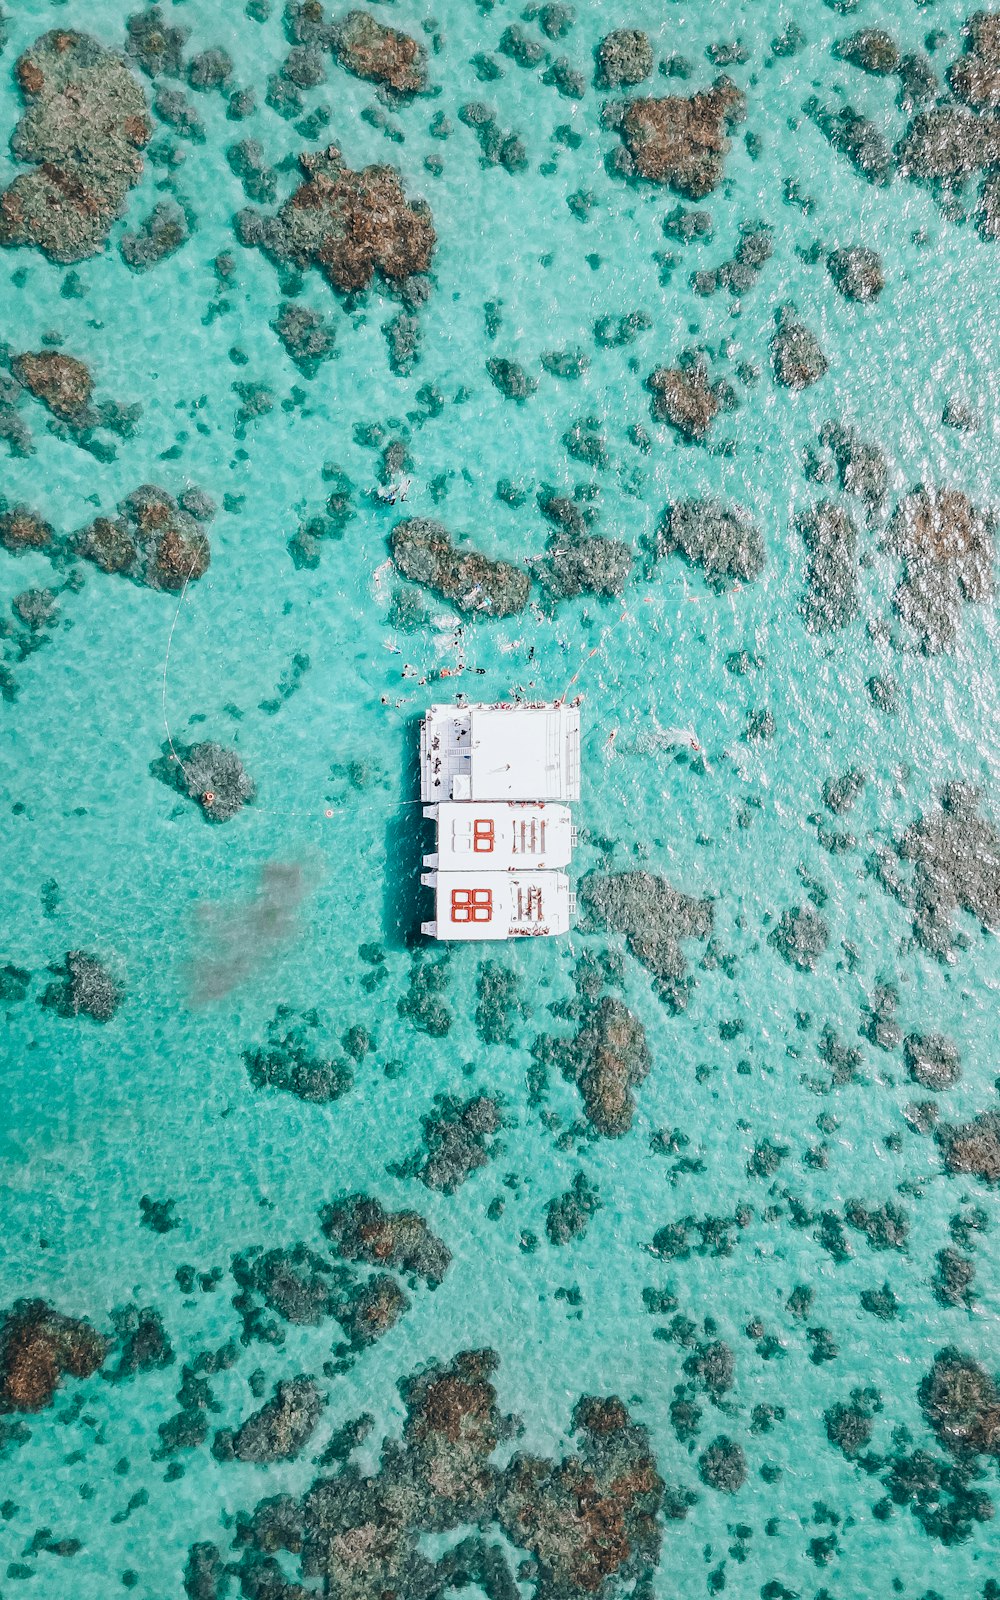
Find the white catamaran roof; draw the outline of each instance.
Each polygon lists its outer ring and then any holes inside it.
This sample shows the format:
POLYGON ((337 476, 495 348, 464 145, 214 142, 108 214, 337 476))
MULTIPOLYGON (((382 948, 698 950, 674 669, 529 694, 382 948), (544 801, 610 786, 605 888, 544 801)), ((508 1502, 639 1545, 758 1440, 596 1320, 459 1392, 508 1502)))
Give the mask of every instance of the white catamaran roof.
POLYGON ((580 716, 578 707, 558 702, 530 704, 475 704, 464 707, 433 705, 421 724, 421 798, 426 801, 577 800, 580 793, 580 716))
POLYGON ((568 806, 550 802, 445 802, 425 808, 425 815, 437 821, 437 853, 424 857, 424 866, 447 869, 505 872, 561 868, 569 864, 576 835, 568 806))
POLYGON ((515 937, 534 937, 568 932, 574 901, 567 875, 555 871, 499 872, 467 870, 463 871, 434 871, 422 874, 421 882, 435 893, 435 921, 422 923, 422 931, 429 936, 451 940, 504 940, 515 937))

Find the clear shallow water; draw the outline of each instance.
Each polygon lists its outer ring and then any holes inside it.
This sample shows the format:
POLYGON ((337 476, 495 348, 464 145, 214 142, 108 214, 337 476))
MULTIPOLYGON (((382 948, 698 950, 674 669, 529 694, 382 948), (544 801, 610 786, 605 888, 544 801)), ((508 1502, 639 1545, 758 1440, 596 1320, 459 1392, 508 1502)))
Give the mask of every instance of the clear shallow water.
MULTIPOLYGON (((696 65, 684 93, 712 79, 706 46, 739 37, 751 59, 730 70, 749 96, 718 190, 706 200, 715 237, 684 247, 662 237, 677 197, 609 175, 599 90, 573 102, 503 57, 501 80, 479 84, 469 58, 494 49, 514 9, 441 6, 430 78, 440 95, 391 111, 397 143, 360 118, 374 92, 338 68, 305 101, 330 106, 329 133, 308 141, 263 104, 263 83, 287 52, 277 11, 263 26, 194 1, 163 9, 193 31, 188 52, 221 43, 262 105, 243 125, 228 122, 220 95, 192 95, 207 132, 168 179, 196 222, 183 249, 142 276, 128 272, 115 246, 160 197, 167 169, 150 164, 103 256, 79 264, 82 298, 62 295, 67 272, 31 251, 0 252, 6 341, 33 351, 51 331, 94 371, 98 396, 143 403, 140 428, 107 463, 47 434, 41 406, 23 405, 36 453, 0 462, 0 491, 69 533, 146 481, 234 498, 211 525, 212 567, 182 602, 88 569, 48 643, 15 670, 19 697, 4 708, 2 958, 37 975, 28 1002, 8 1008, 0 1131, 0 1306, 30 1294, 107 1329, 114 1306, 156 1306, 178 1360, 123 1385, 70 1381, 1 1464, 0 1594, 17 1593, 26 1567, 34 1596, 108 1595, 133 1571, 150 1600, 179 1594, 191 1542, 228 1544, 231 1516, 270 1494, 305 1491, 330 1430, 364 1410, 377 1418, 361 1459, 402 1426, 399 1377, 465 1347, 496 1349, 500 1406, 525 1418, 524 1446, 558 1457, 578 1395, 619 1393, 650 1433, 661 1476, 699 1494, 685 1520, 667 1523, 652 1595, 699 1596, 723 1563, 728 1593, 755 1595, 772 1579, 798 1594, 977 1596, 998 1566, 995 1522, 950 1547, 924 1533, 906 1507, 875 1517, 884 1487, 828 1444, 822 1411, 869 1383, 883 1396, 874 1448, 888 1453, 894 1427, 933 1447, 916 1391, 937 1350, 951 1343, 996 1369, 998 1289, 994 1236, 980 1235, 972 1309, 942 1305, 931 1283, 952 1215, 992 1197, 976 1180, 944 1176, 939 1149, 902 1116, 919 1092, 902 1061, 857 1037, 875 985, 895 982, 903 1032, 943 1032, 959 1046, 964 1074, 940 1113, 955 1123, 996 1105, 996 944, 964 916, 968 947, 943 965, 911 941, 911 918, 864 870, 871 849, 929 810, 942 782, 967 778, 995 798, 997 633, 990 608, 965 606, 955 652, 930 659, 870 638, 865 622, 889 615, 899 567, 864 530, 861 612, 843 632, 812 636, 801 620, 806 552, 791 519, 820 495, 801 463, 827 417, 855 423, 891 460, 889 504, 920 481, 959 486, 984 505, 995 493, 997 395, 995 250, 911 183, 871 189, 800 114, 808 94, 850 102, 896 138, 906 125, 889 84, 835 61, 830 46, 857 27, 881 24, 908 50, 942 28, 937 72, 960 51, 961 8, 863 7, 846 19, 817 4, 796 15, 807 41, 798 56, 763 66, 784 10, 581 6, 561 52, 589 75, 596 41, 616 24, 648 27, 658 58, 682 52, 696 65), (641 550, 670 500, 720 493, 752 509, 768 546, 761 580, 719 597, 675 557, 631 578, 622 605, 586 598, 503 622, 466 625, 466 654, 484 698, 527 685, 558 695, 581 663, 586 736, 579 869, 641 865, 715 904, 715 943, 735 961, 704 971, 701 945, 686 945, 695 984, 686 1013, 670 1016, 642 967, 626 955, 622 996, 644 1026, 654 1062, 624 1139, 586 1137, 577 1090, 552 1078, 543 1116, 528 1090, 535 1036, 569 1031, 547 1008, 574 995, 574 961, 603 935, 503 952, 527 1008, 511 1046, 484 1044, 474 1024, 478 954, 456 948, 448 965, 449 1033, 433 1039, 396 1011, 414 964, 393 921, 412 784, 415 715, 431 692, 399 677, 450 661, 447 626, 394 634, 383 566, 396 513, 369 502, 379 458, 354 432, 373 422, 410 436, 413 515, 434 515, 488 553, 518 561, 545 546, 533 489, 597 483, 604 531, 641 550), (322 1247, 316 1210, 335 1194, 360 1190, 419 1211, 455 1254, 444 1283, 333 1379, 321 1427, 298 1460, 265 1468, 215 1462, 207 1445, 178 1455, 182 1477, 152 1458, 187 1358, 239 1335, 230 1258, 248 1245, 322 1247), (406 379, 390 372, 381 326, 397 308, 377 291, 348 314, 314 272, 300 298, 337 321, 337 357, 303 380, 269 328, 282 296, 274 267, 232 235, 244 195, 223 151, 243 136, 259 138, 271 163, 335 137, 351 165, 390 159, 432 208, 438 239, 420 361, 406 379), (241 1052, 262 1039, 278 1004, 317 1009, 329 1043, 360 1023, 376 1040, 349 1095, 324 1107, 250 1085, 241 1052), (439 1093, 498 1095, 506 1111, 501 1153, 450 1196, 388 1171, 421 1146, 421 1120, 439 1093), (763 374, 713 430, 731 454, 687 446, 651 419, 644 377, 696 342, 728 377, 746 360, 763 374), (173 737, 234 745, 259 788, 256 803, 215 829, 148 773, 163 741, 160 685, 174 613, 166 699, 173 737), (213 946, 202 908, 253 902, 266 862, 297 864, 305 893, 275 944, 236 932, 251 969, 221 1001, 193 999, 213 946), (668 1412, 687 1354, 642 1303, 646 1287, 669 1290, 700 1333, 706 1315, 735 1353, 735 1382, 689 1451, 668 1412), (35 1004, 49 965, 71 948, 98 952, 124 975, 128 998, 110 1023, 63 1019, 35 1004), (874 1251, 859 1232, 842 1264, 788 1217, 787 1193, 815 1213, 894 1199, 910 1216, 905 1250, 874 1251), (770 381, 768 347, 777 308, 791 300, 822 341, 829 374, 799 395, 770 381), (730 257, 743 222, 772 224, 775 253, 743 299, 693 294, 689 273, 730 257), (877 248, 888 285, 874 306, 851 305, 799 253, 815 241, 877 248), (659 1261, 648 1249, 656 1230, 682 1217, 730 1217, 744 1201, 755 1213, 728 1256, 659 1261), (357 514, 312 570, 295 569, 286 543, 329 493, 325 462, 349 475, 357 514), (831 935, 813 973, 794 970, 766 941, 774 920, 813 891, 831 935), (871 775, 848 826, 858 848, 833 856, 816 839, 823 781, 855 765, 871 775), (525 173, 485 167, 457 109, 487 99, 528 147, 525 173), (545 1207, 582 1169, 603 1201, 584 1236, 558 1248, 545 1238, 545 1207), (747 1484, 732 1498, 701 1485, 694 1462, 720 1431, 747 1452, 747 1484), (863 1050, 863 1080, 817 1095, 823 1025, 863 1050), (568 457, 561 436, 582 416, 600 417, 611 464, 595 472, 568 457), (541 380, 523 407, 503 399, 484 371, 492 354, 518 359, 541 380), (653 722, 697 727, 709 766, 701 772, 648 740, 653 722), (234 380, 266 383, 277 404, 236 439, 234 380), (652 323, 630 346, 597 348, 594 321, 642 309, 652 323), (571 344, 591 356, 585 377, 564 383, 538 368, 539 353, 571 344), (675 1174, 649 1137, 676 1127, 699 1168, 675 1174), (962 391, 982 413, 978 433, 942 427, 944 400, 962 391), (747 1158, 765 1137, 789 1151, 772 1180, 747 1175, 747 1158), (174 1200, 177 1227, 160 1235, 141 1225, 140 1196, 174 1200), (858 1295, 889 1280, 900 1307, 891 1323, 862 1311, 858 1295), (23 1554, 38 1527, 82 1543, 73 1557, 23 1554), (214 1292, 185 1294, 174 1277, 181 1264, 223 1270, 214 1292), (877 711, 864 685, 876 673, 899 681, 898 714, 877 711), (299 654, 310 664, 277 712, 262 710, 299 654), (364 943, 384 945, 386 981, 366 994, 364 943), (785 1350, 766 1362, 744 1329, 756 1317, 785 1350), (828 1328, 840 1353, 817 1364, 805 1328, 828 1328), (750 1428, 756 1405, 784 1405, 786 1418, 766 1434, 750 1428), (519 510, 494 496, 504 476, 533 490, 519 510), (748 715, 770 710, 772 739, 744 742, 748 715), (806 1323, 785 1308, 797 1284, 815 1291, 806 1323), (561 123, 582 137, 544 174, 561 123), (816 200, 809 214, 782 202, 788 177, 816 200), (440 416, 420 421, 423 384, 445 397, 440 416), (224 249, 237 264, 221 292, 210 263, 224 249), (581 188, 597 197, 584 223, 565 204, 581 188), (746 677, 725 668, 740 649, 763 661, 746 677), (808 1546, 833 1529, 837 1543, 822 1565, 808 1546), (483 304, 500 299, 501 328, 488 339, 483 304), (426 131, 439 110, 455 125, 446 142, 426 131), (648 454, 628 442, 636 423, 652 435, 648 454), (678 258, 663 286, 656 251, 678 258), (826 1137, 826 1167, 803 1160, 826 1137)), ((320 1372, 339 1330, 332 1321, 247 1350, 213 1384, 221 1427, 255 1409, 247 1376, 320 1372)), ((130 7, 31 4, 16 7, 0 69, 0 123, 11 130, 20 113, 12 62, 47 27, 79 26, 119 48, 130 7)), ((0 554, 5 596, 60 581, 41 557, 0 554)), ((399 5, 377 14, 417 34, 424 16, 399 5)))

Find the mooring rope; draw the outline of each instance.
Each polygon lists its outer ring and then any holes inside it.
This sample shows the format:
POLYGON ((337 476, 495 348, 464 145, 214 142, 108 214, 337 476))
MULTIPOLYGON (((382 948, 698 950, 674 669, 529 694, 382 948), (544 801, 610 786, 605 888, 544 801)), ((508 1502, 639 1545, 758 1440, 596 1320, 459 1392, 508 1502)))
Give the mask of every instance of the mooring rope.
POLYGON ((583 658, 577 670, 569 680, 557 704, 565 703, 570 690, 580 677, 589 661, 603 649, 607 637, 623 622, 630 619, 628 611, 624 607, 618 619, 603 629, 598 645, 592 648, 583 658))
POLYGON ((191 565, 182 586, 169 632, 163 664, 161 686, 161 711, 164 729, 172 759, 177 762, 186 780, 188 776, 183 762, 177 753, 171 733, 167 713, 167 685, 168 671, 174 633, 183 603, 199 557, 197 549, 193 554, 191 565))

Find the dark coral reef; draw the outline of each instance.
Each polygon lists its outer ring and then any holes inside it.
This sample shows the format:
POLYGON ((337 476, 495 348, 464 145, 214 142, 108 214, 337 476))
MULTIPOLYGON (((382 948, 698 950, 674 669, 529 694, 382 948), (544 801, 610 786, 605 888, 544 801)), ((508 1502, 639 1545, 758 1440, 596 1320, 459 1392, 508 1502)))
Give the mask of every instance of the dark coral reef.
POLYGON ((603 87, 613 88, 633 86, 643 81, 651 75, 654 63, 653 49, 648 35, 639 29, 618 29, 605 36, 600 42, 597 52, 598 83, 603 87))
POLYGON ((583 1237, 588 1229, 591 1218, 602 1206, 597 1186, 588 1180, 584 1172, 577 1172, 568 1190, 549 1201, 546 1210, 546 1233, 551 1243, 561 1246, 583 1237))
POLYGON ((237 230, 242 243, 258 247, 279 264, 287 263, 301 270, 315 265, 335 289, 348 294, 369 288, 377 274, 387 282, 398 283, 429 271, 436 237, 430 211, 423 201, 408 201, 399 174, 390 166, 374 165, 355 172, 344 164, 339 149, 332 145, 323 151, 303 154, 299 160, 305 179, 273 217, 246 210, 237 215, 237 230))
MULTIPOLYGON (((347 1430, 337 1470, 316 1480, 300 1500, 284 1495, 261 1501, 252 1514, 238 1517, 234 1539, 243 1593, 254 1596, 312 1592, 286 1581, 274 1555, 285 1551, 297 1561, 302 1579, 319 1579, 329 1591, 359 1600, 385 1600, 386 1595, 432 1595, 481 1583, 486 1593, 509 1600, 519 1591, 503 1544, 487 1541, 492 1528, 530 1555, 536 1600, 568 1600, 571 1595, 621 1593, 643 1580, 659 1561, 661 1533, 657 1517, 665 1490, 645 1432, 618 1397, 580 1399, 572 1414, 573 1448, 561 1461, 517 1452, 501 1467, 493 1454, 519 1430, 516 1420, 501 1414, 492 1378, 499 1362, 491 1351, 471 1350, 427 1368, 400 1384, 407 1413, 401 1441, 385 1441, 377 1469, 364 1473, 349 1457, 368 1429, 365 1418, 347 1430), (472 1529, 445 1553, 431 1554, 423 1536, 472 1529)), ((189 1570, 218 1571, 217 1560, 201 1545, 193 1547, 189 1570)))
POLYGON ((221 1461, 233 1460, 260 1465, 294 1458, 299 1454, 313 1433, 325 1406, 325 1398, 315 1381, 306 1375, 277 1383, 273 1398, 246 1419, 235 1432, 227 1429, 219 1430, 213 1444, 213 1454, 221 1461))
POLYGON ((745 115, 745 96, 730 79, 721 77, 709 88, 689 98, 635 99, 627 103, 621 116, 620 129, 624 150, 623 170, 667 186, 689 199, 701 199, 718 186, 723 175, 725 153, 729 150, 728 130, 745 115))
POLYGON ((0 1412, 36 1412, 49 1405, 63 1376, 86 1378, 98 1370, 108 1354, 109 1342, 86 1320, 72 1318, 57 1312, 43 1301, 22 1299, 13 1305, 0 1322, 0 1412))
POLYGON ((614 996, 605 996, 588 1011, 579 1032, 573 1038, 539 1037, 531 1049, 536 1062, 543 1067, 552 1066, 580 1089, 589 1122, 598 1133, 606 1137, 619 1137, 631 1129, 635 1108, 632 1090, 647 1077, 653 1063, 641 1022, 614 996))
POLYGON ((991 819, 980 810, 981 792, 973 785, 958 781, 947 784, 941 792, 939 806, 914 822, 896 843, 894 855, 886 849, 875 854, 873 868, 885 888, 912 909, 916 939, 931 953, 947 959, 965 938, 955 924, 957 913, 965 912, 987 930, 1000 930, 1000 834, 991 819), (908 882, 901 873, 897 862, 912 862, 912 875, 908 882))
POLYGON ((523 609, 529 597, 530 579, 527 572, 506 562, 493 560, 472 549, 458 549, 444 525, 428 518, 410 518, 396 525, 391 540, 393 559, 403 576, 423 584, 439 593, 462 613, 498 617, 514 614, 523 609))
POLYGON ((153 776, 197 804, 205 820, 216 825, 230 820, 256 798, 256 787, 237 752, 214 741, 201 741, 195 744, 165 743, 161 756, 153 762, 150 769, 153 776))
POLYGON ((204 575, 210 563, 210 545, 203 526, 214 514, 214 507, 204 496, 187 494, 178 502, 166 491, 152 484, 142 485, 120 503, 116 518, 100 517, 76 535, 73 545, 75 552, 107 573, 119 574, 151 588, 178 591, 204 575))
POLYGON ((324 1206, 321 1216, 323 1231, 342 1259, 390 1268, 413 1278, 423 1279, 433 1288, 442 1282, 451 1262, 451 1251, 431 1230, 423 1217, 414 1211, 387 1212, 377 1198, 359 1192, 324 1206))
POLYGON ((954 92, 977 112, 1000 110, 1000 14, 981 11, 970 16, 964 30, 967 44, 966 53, 952 64, 948 73, 949 84, 954 92))
POLYGON ((309 1103, 324 1104, 337 1100, 354 1085, 354 1072, 350 1060, 333 1053, 323 1045, 320 1019, 314 1009, 302 1014, 287 1006, 279 1006, 267 1030, 266 1042, 245 1050, 243 1056, 249 1078, 255 1088, 275 1088, 284 1090, 309 1103))
POLYGON ((287 1249, 276 1247, 266 1251, 259 1245, 249 1247, 233 1258, 232 1273, 238 1287, 233 1303, 243 1322, 242 1342, 248 1344, 253 1340, 279 1345, 284 1343, 286 1335, 282 1323, 298 1326, 317 1326, 335 1314, 343 1281, 330 1261, 300 1241, 287 1249))
POLYGON ((485 1095, 476 1095, 464 1101, 453 1095, 440 1094, 435 1097, 435 1110, 422 1117, 424 1148, 400 1168, 400 1175, 418 1177, 428 1188, 452 1194, 475 1172, 487 1165, 500 1149, 499 1134, 505 1124, 499 1101, 485 1095))
POLYGON ((751 582, 759 576, 764 566, 765 554, 762 534, 751 515, 742 507, 710 499, 678 502, 667 508, 657 538, 657 554, 680 553, 690 563, 703 569, 706 580, 714 589, 723 590, 737 582, 751 582))
POLYGON ((895 595, 895 606, 901 618, 912 631, 922 650, 930 654, 954 648, 963 603, 983 603, 994 594, 993 562, 996 515, 976 507, 962 490, 920 488, 901 500, 891 520, 886 546, 903 560, 903 576, 895 595))
POLYGON ((581 900, 597 925, 625 935, 630 951, 651 972, 662 999, 676 1011, 685 1008, 692 982, 680 941, 709 939, 714 919, 712 900, 692 897, 674 888, 666 880, 641 870, 608 875, 592 874, 581 885, 581 900))
POLYGON ((808 552, 806 578, 808 592, 801 608, 811 631, 830 631, 845 628, 858 612, 858 533, 852 518, 844 508, 831 501, 821 501, 814 508, 797 519, 797 526, 808 552))
POLYGON ((768 943, 779 952, 790 965, 802 971, 811 971, 829 943, 829 929, 824 919, 811 909, 802 906, 785 910, 768 937, 768 943))
POLYGON ((958 1457, 980 1453, 1000 1455, 1000 1390, 997 1383, 979 1363, 952 1346, 937 1352, 932 1367, 921 1384, 920 1401, 928 1423, 943 1446, 958 1457))
POLYGON ((57 262, 76 262, 101 251, 114 220, 123 213, 129 190, 143 174, 142 152, 152 133, 144 93, 121 56, 108 51, 88 34, 56 30, 43 35, 18 61, 15 73, 27 108, 11 139, 14 156, 35 170, 17 175, 0 197, 0 245, 36 247, 57 262))
POLYGON ((60 1016, 67 1017, 85 1016, 99 1022, 107 1022, 115 1015, 125 997, 122 985, 100 959, 81 950, 68 951, 60 964, 49 969, 57 974, 56 980, 45 988, 40 1003, 60 1016))

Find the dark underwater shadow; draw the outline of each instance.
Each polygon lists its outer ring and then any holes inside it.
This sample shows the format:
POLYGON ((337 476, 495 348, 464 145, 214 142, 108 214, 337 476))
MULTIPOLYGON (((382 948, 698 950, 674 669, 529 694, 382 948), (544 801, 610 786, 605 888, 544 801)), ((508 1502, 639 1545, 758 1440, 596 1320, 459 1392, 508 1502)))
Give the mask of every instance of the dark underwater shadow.
POLYGON ((434 849, 434 824, 423 818, 419 782, 419 738, 420 716, 405 719, 402 757, 398 788, 399 802, 387 821, 385 833, 385 876, 383 890, 382 935, 387 949, 410 949, 421 940, 420 922, 431 918, 433 911, 431 893, 420 885, 423 855, 434 849))
POLYGON ((226 901, 204 901, 194 907, 195 952, 182 964, 188 1004, 195 1009, 220 1000, 273 967, 302 934, 300 907, 319 881, 320 874, 315 861, 266 861, 258 868, 250 895, 226 901))

